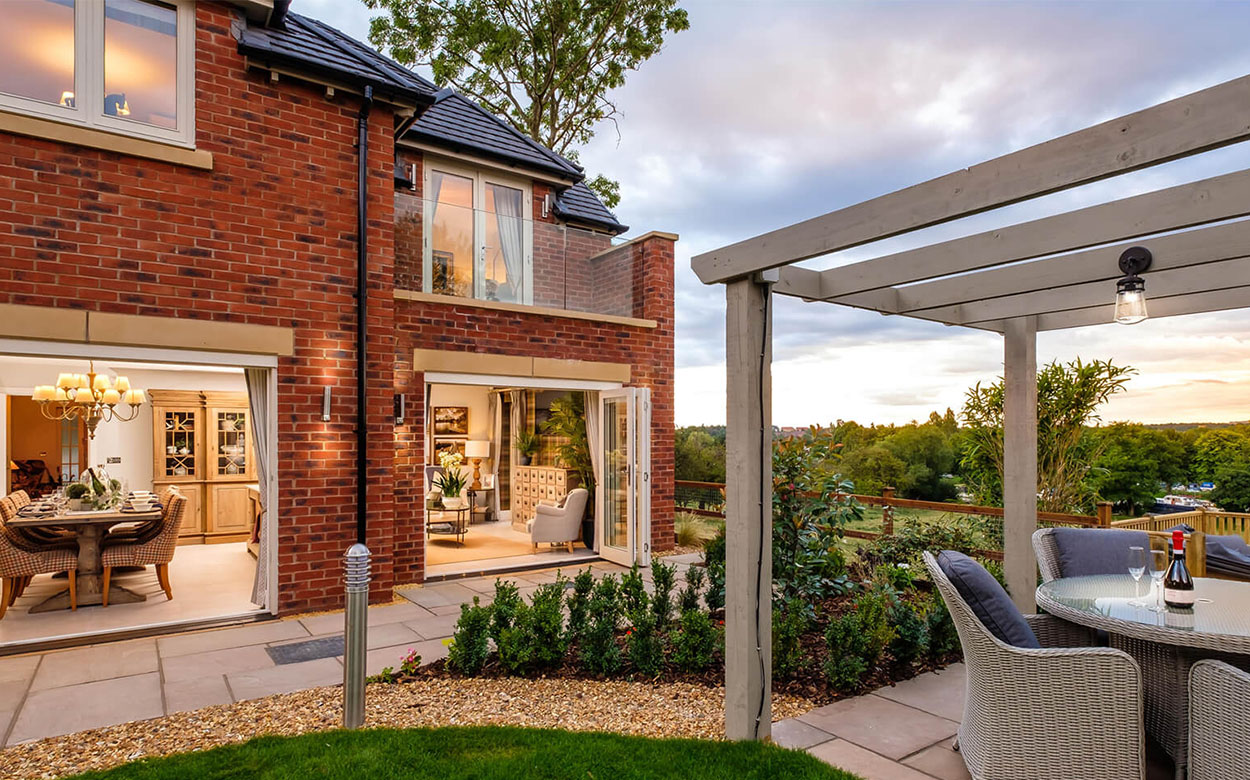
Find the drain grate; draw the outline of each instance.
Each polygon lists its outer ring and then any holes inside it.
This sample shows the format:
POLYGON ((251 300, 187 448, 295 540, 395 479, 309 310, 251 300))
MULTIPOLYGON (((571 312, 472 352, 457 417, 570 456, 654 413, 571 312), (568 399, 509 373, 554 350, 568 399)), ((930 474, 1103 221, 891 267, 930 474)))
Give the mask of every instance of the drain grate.
POLYGON ((344 655, 344 635, 336 635, 275 646, 266 647, 266 651, 276 665, 284 665, 344 655))

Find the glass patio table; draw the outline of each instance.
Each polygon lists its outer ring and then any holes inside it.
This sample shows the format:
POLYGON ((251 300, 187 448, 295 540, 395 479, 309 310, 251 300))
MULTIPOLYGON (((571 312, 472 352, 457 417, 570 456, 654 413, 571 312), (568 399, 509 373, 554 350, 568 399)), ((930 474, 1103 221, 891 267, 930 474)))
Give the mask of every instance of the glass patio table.
POLYGON ((1151 605, 1154 597, 1126 574, 1055 579, 1039 587, 1036 593, 1037 606, 1051 615, 1075 624, 1107 631, 1111 646, 1125 651, 1137 661, 1143 673, 1146 731, 1161 744, 1177 764, 1177 777, 1181 777, 1187 762, 1188 736, 1188 674, 1194 662, 1207 658, 1218 658, 1244 669, 1250 669, 1250 583, 1195 577, 1196 604, 1192 611, 1167 610, 1161 613, 1129 602, 1140 599, 1151 605))

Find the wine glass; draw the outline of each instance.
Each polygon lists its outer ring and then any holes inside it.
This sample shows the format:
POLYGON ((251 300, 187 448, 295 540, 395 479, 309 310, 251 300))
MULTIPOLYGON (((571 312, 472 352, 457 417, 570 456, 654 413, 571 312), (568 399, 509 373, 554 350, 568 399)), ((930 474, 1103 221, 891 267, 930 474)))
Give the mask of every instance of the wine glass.
POLYGON ((1128 603, 1133 606, 1145 606, 1141 600, 1140 587, 1140 582, 1145 573, 1147 564, 1147 556, 1144 548, 1140 546, 1130 546, 1128 560, 1128 571, 1135 583, 1134 598, 1128 603))
POLYGON ((1155 603, 1151 608, 1153 612, 1164 612, 1166 608, 1163 603, 1163 589, 1162 582, 1166 573, 1168 561, 1168 552, 1161 550, 1151 550, 1154 566, 1150 573, 1153 584, 1153 588, 1156 594, 1155 603))

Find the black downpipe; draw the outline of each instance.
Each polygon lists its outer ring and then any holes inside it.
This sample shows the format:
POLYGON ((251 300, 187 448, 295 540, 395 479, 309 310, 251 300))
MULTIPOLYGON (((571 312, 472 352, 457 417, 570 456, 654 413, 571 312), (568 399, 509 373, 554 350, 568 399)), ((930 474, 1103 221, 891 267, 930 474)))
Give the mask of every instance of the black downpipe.
POLYGON ((367 406, 366 402, 367 382, 367 293, 368 278, 367 269, 368 245, 367 188, 368 162, 367 145, 368 120, 373 100, 373 88, 366 85, 362 104, 358 117, 358 188, 357 221, 358 225, 357 332, 357 483, 358 490, 356 519, 358 543, 365 544, 367 522, 366 518, 367 456, 367 406))

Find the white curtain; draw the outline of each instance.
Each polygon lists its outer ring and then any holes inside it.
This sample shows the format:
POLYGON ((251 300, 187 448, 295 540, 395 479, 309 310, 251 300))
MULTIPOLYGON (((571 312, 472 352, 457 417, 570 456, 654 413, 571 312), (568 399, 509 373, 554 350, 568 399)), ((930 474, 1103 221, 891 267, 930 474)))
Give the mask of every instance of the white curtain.
MULTIPOLYGON (((585 419, 587 439, 595 484, 594 495, 598 495, 598 487, 602 484, 603 464, 602 423, 600 404, 600 394, 596 391, 586 391, 584 395, 585 419)), ((595 540, 596 550, 599 546, 599 535, 602 524, 598 515, 598 503, 596 499, 593 512, 595 520, 595 540)))
POLYGON ((493 193, 497 224, 508 282, 513 292, 513 299, 519 302, 523 300, 523 272, 522 191, 513 188, 496 185, 489 185, 493 193))
POLYGON ((431 175, 430 179, 431 183, 430 192, 424 194, 430 202, 430 221, 432 226, 437 209, 444 174, 434 171, 431 175))
POLYGON ((253 454, 262 510, 260 519, 254 533, 258 547, 256 570, 251 601, 263 609, 269 609, 269 585, 271 573, 269 569, 270 554, 267 525, 274 520, 275 514, 268 505, 269 470, 271 465, 268 461, 270 443, 269 428, 275 410, 270 408, 269 387, 270 368, 245 368, 245 378, 248 395, 253 441, 253 454))
POLYGON ((502 447, 507 445, 502 440, 502 394, 498 392, 491 392, 489 396, 489 416, 491 428, 492 473, 496 474, 493 483, 494 489, 490 492, 492 505, 492 516, 499 521, 504 519, 501 513, 500 490, 498 467, 501 460, 502 447))

